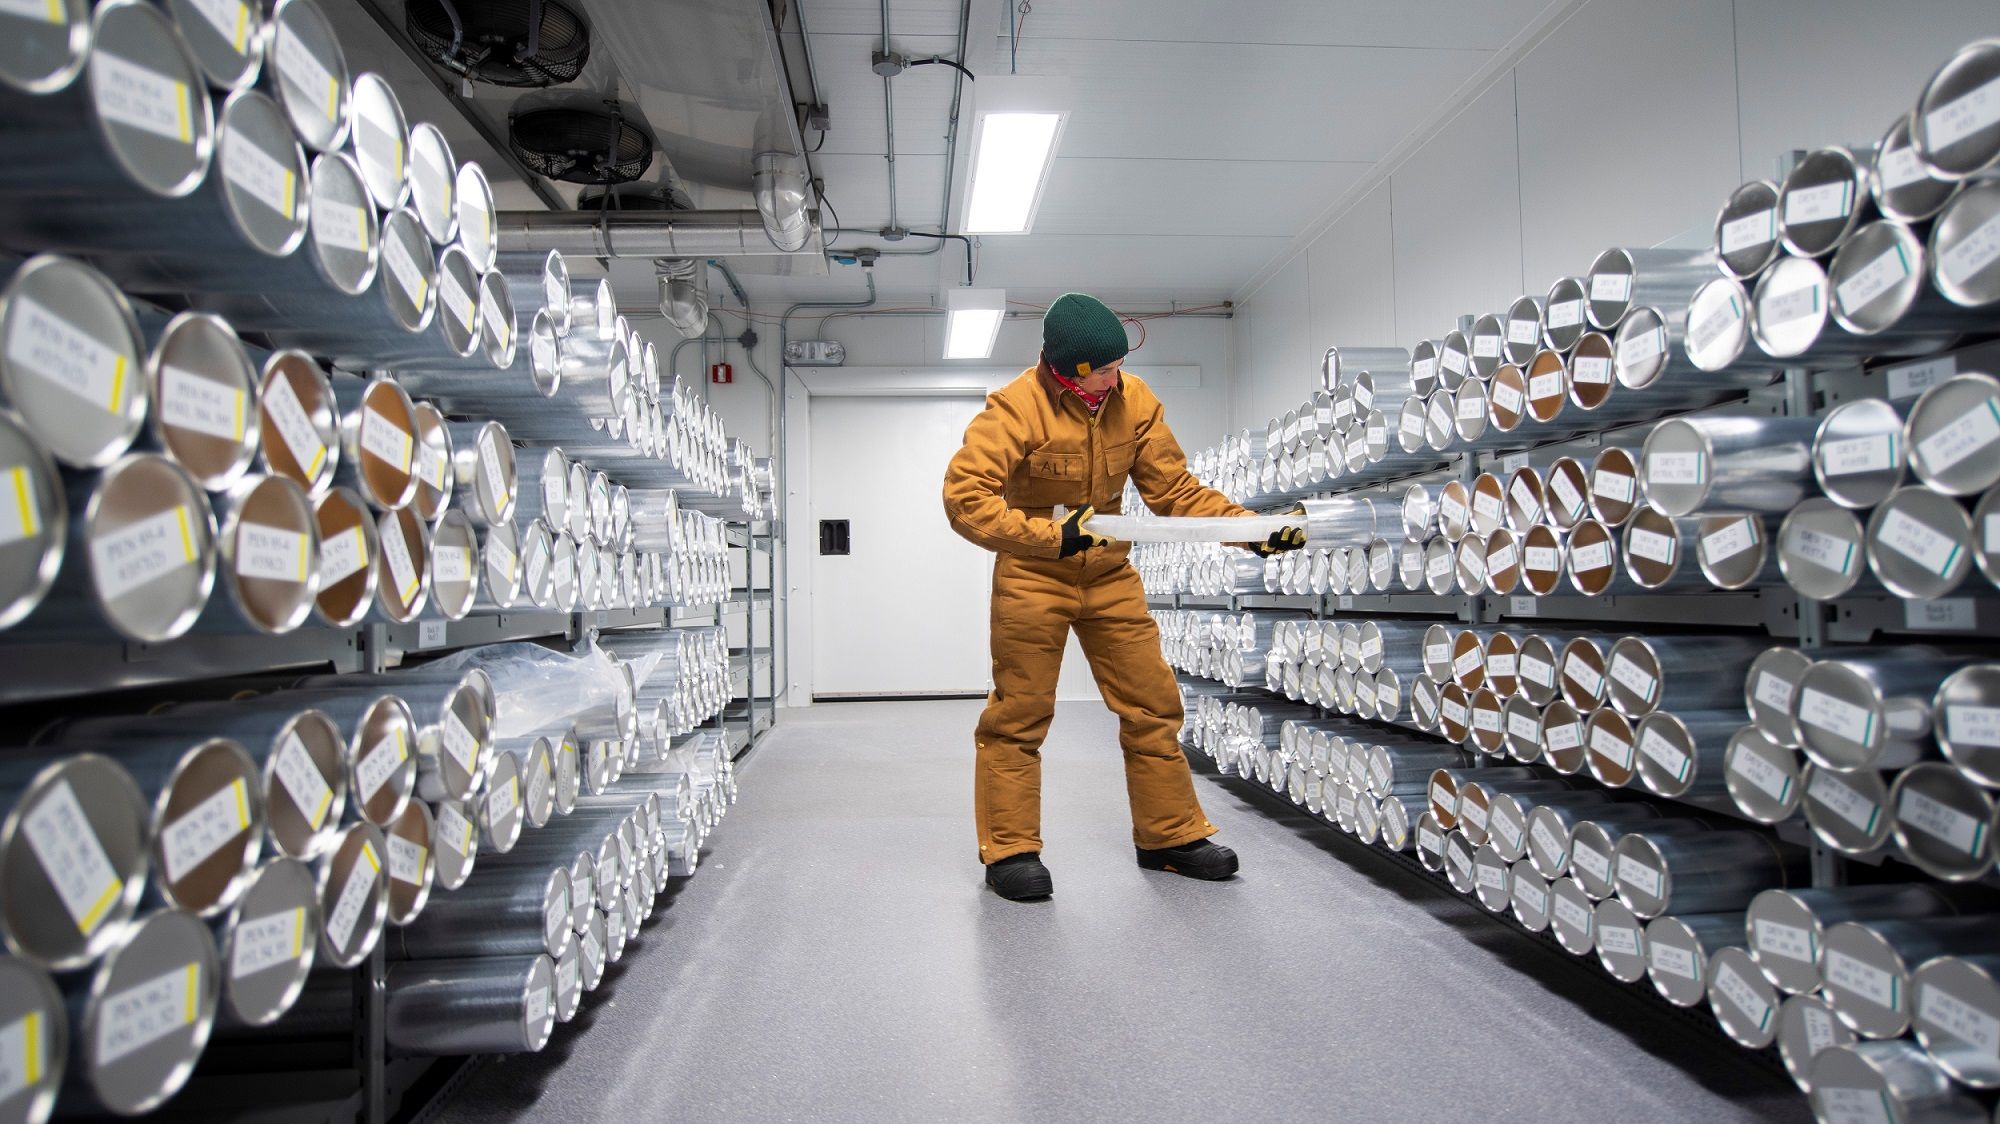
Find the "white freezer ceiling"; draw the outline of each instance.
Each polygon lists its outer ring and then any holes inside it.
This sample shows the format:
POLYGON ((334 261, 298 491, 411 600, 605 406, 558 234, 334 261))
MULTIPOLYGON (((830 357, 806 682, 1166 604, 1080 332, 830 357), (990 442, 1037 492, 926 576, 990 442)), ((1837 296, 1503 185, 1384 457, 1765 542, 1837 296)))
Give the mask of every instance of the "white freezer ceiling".
MULTIPOLYGON (((977 283, 1029 299, 1082 288, 1135 304, 1224 299, 1257 275, 1412 133, 1459 101, 1494 55, 1576 7, 1570 0, 1033 0, 1018 43, 1018 73, 1059 77, 1074 92, 1070 115, 1032 234, 980 238, 977 283)), ((568 0, 593 28, 592 58, 580 82, 541 93, 461 86, 489 125, 503 129, 507 111, 549 104, 596 105, 611 94, 659 140, 659 155, 681 174, 698 207, 747 207, 748 192, 714 183, 757 129, 767 50, 744 34, 740 0, 568 0), (703 42, 707 63, 665 68, 660 58, 688 59, 692 41, 703 42)), ((881 40, 881 0, 782 0, 797 6, 808 33, 814 76, 832 124, 811 160, 843 227, 874 231, 890 220, 882 79, 870 67, 881 40)), ((936 231, 947 161, 945 134, 955 71, 926 65, 894 77, 898 223, 936 231)), ((404 94, 414 116, 438 120, 464 155, 483 159, 506 208, 539 205, 429 87, 429 81, 362 11, 371 5, 399 26, 402 0, 329 3, 357 69, 381 69, 404 94)), ((960 0, 888 0, 892 50, 915 59, 955 52, 960 0)), ((858 269, 836 265, 825 275, 770 276, 770 264, 745 260, 738 271, 757 300, 843 299, 860 292, 858 269)), ((963 248, 955 241, 931 257, 884 256, 876 272, 883 295, 929 297, 964 274, 963 248)), ((1008 73, 1007 0, 972 0, 966 62, 977 75, 1008 73)), ((832 237, 835 252, 869 245, 894 254, 931 247, 923 237, 889 242, 872 233, 832 237)), ((621 301, 650 302, 649 267, 618 277, 621 301)), ((968 153, 977 82, 968 82, 959 163, 968 153)), ((797 100, 810 100, 804 74, 793 74, 797 100)), ((963 203, 963 179, 953 185, 953 211, 963 203)))

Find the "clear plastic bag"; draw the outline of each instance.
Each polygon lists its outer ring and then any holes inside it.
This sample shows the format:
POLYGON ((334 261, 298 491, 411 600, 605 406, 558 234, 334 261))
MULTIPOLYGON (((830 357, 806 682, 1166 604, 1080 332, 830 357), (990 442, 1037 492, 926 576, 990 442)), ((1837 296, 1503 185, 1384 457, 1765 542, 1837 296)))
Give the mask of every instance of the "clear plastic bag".
MULTIPOLYGON (((498 713, 496 737, 519 738, 565 730, 587 711, 615 708, 624 689, 623 674, 615 658, 592 642, 570 656, 530 642, 513 642, 470 649, 437 661, 433 667, 460 670, 475 668, 484 671, 493 683, 498 713)), ((642 669, 649 674, 658 659, 631 660, 635 680, 642 669)))
MULTIPOLYGON (((1086 530, 1118 541, 1135 542, 1205 543, 1264 542, 1273 534, 1290 527, 1306 527, 1306 517, 1302 514, 1224 517, 1142 517, 1094 513, 1083 525, 1086 530)), ((1066 515, 1066 510, 1058 506, 1051 517, 1059 523, 1066 515)))

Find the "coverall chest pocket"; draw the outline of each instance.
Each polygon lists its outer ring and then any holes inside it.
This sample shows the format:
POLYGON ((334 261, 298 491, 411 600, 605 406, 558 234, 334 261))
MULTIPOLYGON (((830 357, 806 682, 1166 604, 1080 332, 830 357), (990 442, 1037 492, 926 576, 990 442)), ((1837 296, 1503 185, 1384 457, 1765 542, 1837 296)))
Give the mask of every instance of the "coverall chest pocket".
POLYGON ((1078 506, 1085 502, 1084 494, 1086 459, 1082 453, 1038 452, 1029 453, 1022 505, 1027 507, 1078 506))
POLYGON ((1110 488, 1115 492, 1122 491, 1127 476, 1135 461, 1136 453, 1136 440, 1108 447, 1105 451, 1105 468, 1110 488))

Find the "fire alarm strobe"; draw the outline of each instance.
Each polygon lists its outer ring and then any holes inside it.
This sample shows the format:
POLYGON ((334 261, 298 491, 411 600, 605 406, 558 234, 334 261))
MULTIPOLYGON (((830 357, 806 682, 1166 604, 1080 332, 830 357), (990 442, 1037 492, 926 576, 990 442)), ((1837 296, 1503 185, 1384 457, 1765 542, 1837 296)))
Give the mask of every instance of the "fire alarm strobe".
POLYGON ((726 362, 718 362, 710 365, 710 376, 712 384, 724 385, 733 383, 733 366, 726 362))

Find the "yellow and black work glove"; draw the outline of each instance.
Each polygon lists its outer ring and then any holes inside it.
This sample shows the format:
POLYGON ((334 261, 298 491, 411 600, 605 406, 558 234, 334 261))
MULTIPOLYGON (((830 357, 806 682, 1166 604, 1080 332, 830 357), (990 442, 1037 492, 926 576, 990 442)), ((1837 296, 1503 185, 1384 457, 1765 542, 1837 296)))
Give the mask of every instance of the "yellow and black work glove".
POLYGON ((1304 529, 1299 527, 1286 527, 1270 535, 1264 542, 1249 544, 1249 549, 1260 556, 1266 557, 1303 548, 1306 543, 1306 535, 1304 529))
POLYGON ((1060 523, 1062 537, 1058 557, 1066 558, 1094 547, 1103 545, 1110 540, 1083 529, 1082 524, 1094 514, 1094 508, 1087 506, 1070 512, 1060 523))

